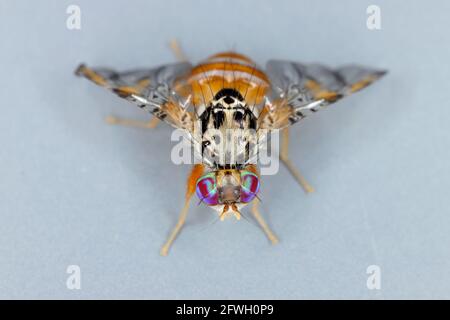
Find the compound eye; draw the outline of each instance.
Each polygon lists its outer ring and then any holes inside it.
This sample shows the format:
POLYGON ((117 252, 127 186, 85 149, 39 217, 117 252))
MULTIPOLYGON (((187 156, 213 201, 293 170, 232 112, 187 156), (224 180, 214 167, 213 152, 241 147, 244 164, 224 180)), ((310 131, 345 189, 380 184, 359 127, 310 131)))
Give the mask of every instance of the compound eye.
POLYGON ((253 200, 256 196, 259 190, 260 184, 259 182, 259 178, 253 173, 249 171, 244 170, 242 171, 241 172, 241 202, 246 203, 247 203, 253 200))
POLYGON ((218 192, 216 182, 216 178, 214 173, 208 173, 198 179, 196 187, 196 193, 200 200, 208 205, 218 205, 218 192))

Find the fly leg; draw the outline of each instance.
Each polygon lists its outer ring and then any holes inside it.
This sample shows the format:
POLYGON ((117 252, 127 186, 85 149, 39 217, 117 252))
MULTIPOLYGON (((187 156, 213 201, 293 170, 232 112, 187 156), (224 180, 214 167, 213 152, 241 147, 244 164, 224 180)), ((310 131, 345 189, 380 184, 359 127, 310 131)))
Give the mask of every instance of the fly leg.
POLYGON ((308 193, 314 192, 314 189, 306 180, 294 166, 288 156, 289 138, 289 128, 284 128, 282 131, 281 143, 280 158, 289 171, 297 182, 301 185, 305 192, 308 193))
POLYGON ((131 127, 143 128, 148 129, 152 129, 156 127, 160 121, 157 117, 153 116, 151 120, 147 121, 143 121, 131 119, 127 119, 116 117, 111 115, 105 118, 106 123, 113 125, 119 125, 131 127))
POLYGON ((188 197, 185 199, 185 203, 181 212, 179 216, 177 224, 176 224, 165 243, 161 248, 159 253, 163 256, 167 256, 167 255, 172 244, 179 233, 185 222, 188 212, 191 197, 188 197))
POLYGON ((185 222, 188 212, 191 198, 195 191, 197 179, 202 175, 203 171, 203 165, 197 163, 193 168, 188 179, 187 188, 184 205, 179 215, 178 221, 173 229, 170 234, 164 245, 160 248, 160 254, 166 257, 172 244, 181 230, 185 222))
POLYGON ((278 239, 269 227, 265 221, 260 213, 258 208, 259 206, 259 201, 258 199, 254 199, 252 204, 251 211, 251 212, 257 221, 269 240, 270 240, 272 244, 276 244, 279 240, 278 239))
POLYGON ((175 56, 179 62, 184 62, 188 61, 188 59, 184 52, 176 39, 172 39, 169 44, 170 48, 175 56))

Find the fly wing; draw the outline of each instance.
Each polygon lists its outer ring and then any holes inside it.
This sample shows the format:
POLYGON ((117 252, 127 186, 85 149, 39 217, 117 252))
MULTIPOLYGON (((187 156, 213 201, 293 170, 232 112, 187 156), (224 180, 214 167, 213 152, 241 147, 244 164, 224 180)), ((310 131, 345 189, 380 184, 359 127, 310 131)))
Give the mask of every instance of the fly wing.
POLYGON ((289 61, 271 60, 267 63, 266 69, 272 84, 273 98, 274 103, 267 105, 259 120, 260 127, 267 129, 280 129, 297 122, 312 113, 316 112, 322 108, 366 87, 385 74, 387 71, 374 69, 356 65, 350 65, 334 69, 318 64, 303 64, 289 61))
POLYGON ((191 64, 184 62, 179 63, 169 64, 150 69, 144 69, 121 72, 105 68, 90 68, 84 65, 80 65, 75 72, 77 75, 82 76, 101 86, 106 88, 120 97, 135 103, 139 107, 151 113, 160 119, 177 128, 185 129, 191 131, 193 124, 190 114, 187 110, 186 103, 181 102, 179 97, 174 93, 173 88, 174 82, 179 78, 187 74, 192 68, 191 64))

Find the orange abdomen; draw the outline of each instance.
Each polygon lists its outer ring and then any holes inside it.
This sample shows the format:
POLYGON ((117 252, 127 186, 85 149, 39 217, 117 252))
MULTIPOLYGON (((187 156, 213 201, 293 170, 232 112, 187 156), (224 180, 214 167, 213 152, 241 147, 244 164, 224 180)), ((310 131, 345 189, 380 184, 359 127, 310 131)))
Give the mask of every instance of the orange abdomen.
POLYGON ((269 87, 269 80, 265 73, 259 69, 253 61, 246 56, 232 52, 225 52, 213 55, 203 62, 194 67, 191 71, 189 75, 184 81, 184 90, 189 90, 192 95, 192 102, 194 106, 207 105, 222 88, 232 88, 238 91, 244 98, 248 105, 260 104, 269 87))

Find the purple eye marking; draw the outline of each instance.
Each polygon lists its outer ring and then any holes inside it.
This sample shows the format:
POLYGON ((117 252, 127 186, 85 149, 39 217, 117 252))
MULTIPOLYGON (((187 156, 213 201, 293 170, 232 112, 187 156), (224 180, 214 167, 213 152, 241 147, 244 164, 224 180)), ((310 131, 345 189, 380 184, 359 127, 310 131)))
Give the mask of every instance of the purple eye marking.
POLYGON ((216 179, 214 173, 208 173, 200 178, 197 182, 196 189, 196 193, 200 200, 208 205, 218 205, 218 193, 216 183, 216 179))
POLYGON ((245 170, 241 172, 241 202, 246 203, 247 203, 251 201, 255 198, 257 193, 258 193, 260 185, 258 177, 253 173, 245 170))

